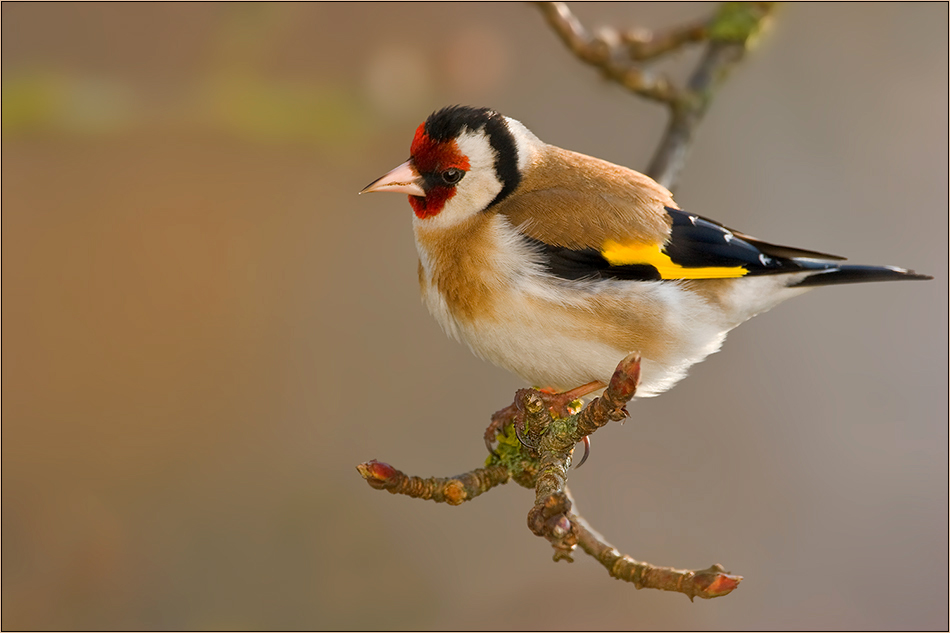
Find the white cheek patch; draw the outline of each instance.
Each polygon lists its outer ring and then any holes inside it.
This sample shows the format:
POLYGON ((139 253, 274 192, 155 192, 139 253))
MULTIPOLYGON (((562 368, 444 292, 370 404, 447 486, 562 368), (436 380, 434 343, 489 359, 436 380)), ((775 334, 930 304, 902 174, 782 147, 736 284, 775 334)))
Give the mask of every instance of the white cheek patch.
POLYGON ((489 139, 484 130, 472 131, 466 128, 457 139, 457 144, 460 152, 468 159, 470 166, 469 174, 475 173, 488 172, 493 175, 496 156, 495 150, 491 147, 489 139))

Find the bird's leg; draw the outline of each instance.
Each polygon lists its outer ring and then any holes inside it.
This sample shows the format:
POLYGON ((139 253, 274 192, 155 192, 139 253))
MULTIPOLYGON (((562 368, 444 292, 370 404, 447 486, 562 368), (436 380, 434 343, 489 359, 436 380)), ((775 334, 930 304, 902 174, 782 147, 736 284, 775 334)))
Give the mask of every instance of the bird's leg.
MULTIPOLYGON (((544 401, 553 415, 563 418, 576 412, 569 407, 574 401, 606 387, 606 384, 600 381, 594 381, 561 393, 552 393, 541 390, 544 401)), ((574 468, 580 468, 590 456, 590 437, 586 435, 583 439, 584 447, 584 455, 574 468)))
POLYGON ((577 413, 569 407, 575 401, 601 389, 604 389, 607 385, 600 381, 593 381, 588 383, 564 392, 558 393, 548 389, 540 389, 543 401, 553 416, 562 418, 577 413))
MULTIPOLYGON (((607 386, 602 381, 594 381, 564 392, 555 392, 549 389, 542 389, 538 390, 545 405, 553 416, 561 418, 577 413, 569 407, 573 402, 607 386)), ((491 415, 491 422, 484 432, 484 440, 490 453, 497 455, 494 450, 494 442, 497 436, 507 424, 513 422, 516 426, 516 432, 524 430, 524 417, 517 404, 513 403, 491 415)), ((585 461, 589 452, 589 440, 585 440, 585 455, 579 465, 585 461)))

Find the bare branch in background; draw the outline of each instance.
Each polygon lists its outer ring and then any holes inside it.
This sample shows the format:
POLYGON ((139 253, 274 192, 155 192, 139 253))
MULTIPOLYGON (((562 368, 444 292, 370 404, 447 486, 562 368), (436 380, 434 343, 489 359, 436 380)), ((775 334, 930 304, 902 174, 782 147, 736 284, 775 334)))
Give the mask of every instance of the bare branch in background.
MULTIPOLYGON (((671 82, 663 75, 658 76, 643 72, 640 68, 627 62, 624 57, 629 55, 629 50, 617 32, 605 30, 597 36, 590 35, 564 3, 556 2, 539 2, 537 4, 547 18, 548 22, 569 49, 581 60, 600 69, 604 75, 635 93, 646 98, 666 103, 675 103, 679 97, 671 82)), ((641 34, 641 42, 646 41, 641 34)))
POLYGON ((563 2, 537 2, 538 6, 552 28, 572 52, 581 60, 600 69, 604 76, 642 97, 665 104, 670 109, 670 119, 663 137, 645 173, 668 188, 674 189, 687 157, 695 132, 715 93, 730 71, 743 57, 767 22, 775 7, 774 2, 724 2, 712 17, 700 23, 689 24, 660 33, 639 29, 624 31, 606 28, 593 37, 563 2), (652 73, 641 63, 682 49, 689 44, 704 43, 707 47, 685 87, 677 87, 665 75, 652 73))

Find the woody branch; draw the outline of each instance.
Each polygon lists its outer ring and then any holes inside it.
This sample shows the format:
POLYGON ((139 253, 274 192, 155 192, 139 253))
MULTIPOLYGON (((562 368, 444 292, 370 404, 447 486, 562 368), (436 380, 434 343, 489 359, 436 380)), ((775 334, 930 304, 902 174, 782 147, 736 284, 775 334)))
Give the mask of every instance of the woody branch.
POLYGON ((488 465, 454 477, 440 478, 424 478, 408 476, 390 465, 374 460, 356 466, 371 488, 457 506, 511 480, 535 490, 535 503, 528 514, 527 523, 533 533, 548 540, 554 550, 554 560, 572 561, 572 552, 578 547, 601 563, 613 577, 633 583, 637 588, 652 588, 683 593, 689 597, 711 598, 726 595, 738 586, 741 577, 729 574, 719 565, 696 571, 680 570, 643 563, 619 552, 597 534, 577 512, 566 484, 574 447, 581 440, 609 422, 622 420, 628 415, 625 406, 635 394, 640 374, 640 357, 632 353, 619 364, 603 395, 591 402, 579 412, 563 416, 550 403, 556 398, 531 389, 518 390, 513 406, 503 409, 508 417, 495 454, 488 465))

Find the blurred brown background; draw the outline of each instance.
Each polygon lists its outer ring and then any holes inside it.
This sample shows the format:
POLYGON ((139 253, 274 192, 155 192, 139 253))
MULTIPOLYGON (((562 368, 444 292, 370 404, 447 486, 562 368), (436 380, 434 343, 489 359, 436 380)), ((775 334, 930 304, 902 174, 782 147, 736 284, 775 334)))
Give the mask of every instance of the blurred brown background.
MULTIPOLYGON (((697 568, 719 561, 746 579, 730 597, 691 605, 682 595, 634 590, 582 555, 574 565, 552 563, 550 548, 524 526, 533 494, 511 484, 457 509, 370 491, 353 466, 376 457, 418 474, 453 474, 483 462, 481 435, 491 412, 509 402, 520 382, 447 339, 419 302, 409 206, 397 196, 355 196, 360 188, 406 158, 414 127, 436 108, 453 103, 488 104, 521 121, 548 142, 643 169, 665 124, 665 111, 605 83, 568 54, 533 7, 522 4, 2 4, 3 158, 2 624, 4 629, 221 628, 465 628, 936 629, 948 627, 947 263, 948 253, 947 4, 789 5, 780 10, 774 28, 721 91, 702 128, 677 195, 680 205, 766 239, 847 255, 856 262, 907 266, 937 276, 933 282, 820 289, 748 322, 672 392, 631 406, 632 420, 597 433, 590 462, 570 477, 581 510, 618 548, 652 563, 697 568)), ((713 5, 576 5, 586 25, 663 27, 709 14, 713 5)), ((690 52, 669 69, 679 77, 696 59, 690 52)))

